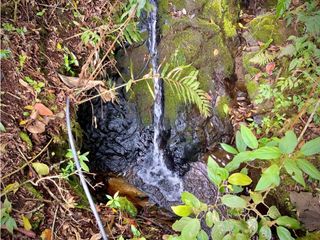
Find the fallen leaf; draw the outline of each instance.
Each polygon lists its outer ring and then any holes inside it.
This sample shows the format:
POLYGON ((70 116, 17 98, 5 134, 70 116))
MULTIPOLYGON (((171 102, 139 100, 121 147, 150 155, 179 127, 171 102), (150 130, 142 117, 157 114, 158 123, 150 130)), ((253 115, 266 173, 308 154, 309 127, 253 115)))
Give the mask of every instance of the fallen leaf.
POLYGON ((36 163, 32 163, 32 166, 38 174, 44 176, 44 175, 48 175, 49 173, 49 168, 46 164, 38 162, 34 162, 36 163))
POLYGON ((12 191, 13 191, 14 194, 19 188, 20 184, 16 181, 13 183, 9 184, 5 187, 1 193, 2 194, 6 194, 12 191))
POLYGON ((92 240, 100 240, 102 237, 100 233, 99 233, 92 235, 93 236, 89 239, 92 240))
POLYGON ((219 54, 219 50, 218 49, 214 49, 213 53, 215 57, 216 56, 219 54))
POLYGON ((51 240, 52 238, 52 233, 51 229, 45 229, 41 234, 41 236, 40 236, 42 240, 51 240))
POLYGON ((32 229, 32 227, 28 218, 23 215, 22 218, 24 229, 28 231, 32 229))
POLYGON ((41 103, 37 103, 34 105, 34 109, 37 110, 40 115, 45 116, 52 116, 53 114, 53 112, 51 110, 41 103))
POLYGON ((37 134, 39 133, 43 133, 45 130, 45 124, 42 122, 38 120, 36 120, 36 121, 27 127, 27 130, 31 133, 37 134))
POLYGON ((271 62, 267 64, 266 67, 266 72, 270 75, 272 75, 272 73, 275 67, 276 66, 274 62, 271 62))

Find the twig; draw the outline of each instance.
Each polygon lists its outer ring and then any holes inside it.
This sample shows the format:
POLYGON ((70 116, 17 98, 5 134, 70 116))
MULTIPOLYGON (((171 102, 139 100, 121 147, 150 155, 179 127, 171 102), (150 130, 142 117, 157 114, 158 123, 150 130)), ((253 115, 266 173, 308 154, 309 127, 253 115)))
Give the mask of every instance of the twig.
POLYGON ((55 211, 54 217, 51 229, 53 230, 51 230, 52 232, 51 239, 49 240, 53 240, 54 239, 53 236, 55 233, 54 232, 55 224, 57 216, 57 212, 58 212, 59 207, 58 205, 55 211))
POLYGON ((10 173, 2 177, 1 180, 2 181, 6 178, 11 176, 12 175, 22 170, 36 159, 46 150, 53 140, 53 138, 50 139, 50 140, 44 148, 34 157, 26 163, 21 166, 21 167, 10 173))
MULTIPOLYGON (((30 238, 36 238, 36 234, 32 231, 28 230, 30 231, 28 231, 22 228, 16 228, 13 230, 15 230, 25 235, 30 238)), ((5 229, 7 230, 6 226, 2 225, 1 224, 1 229, 5 229)))
POLYGON ((314 115, 318 108, 320 103, 320 99, 318 99, 318 100, 314 108, 314 109, 309 117, 307 122, 299 137, 298 138, 298 142, 300 142, 304 134, 312 120, 314 115))

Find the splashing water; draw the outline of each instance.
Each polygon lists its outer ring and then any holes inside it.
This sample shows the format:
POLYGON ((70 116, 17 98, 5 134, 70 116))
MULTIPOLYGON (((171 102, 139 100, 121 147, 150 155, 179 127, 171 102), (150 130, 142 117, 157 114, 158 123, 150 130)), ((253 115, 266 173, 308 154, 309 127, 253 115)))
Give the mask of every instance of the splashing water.
POLYGON ((149 51, 151 58, 152 69, 153 73, 155 102, 154 103, 154 137, 153 142, 154 146, 153 153, 153 161, 147 165, 145 169, 140 170, 138 173, 145 183, 158 187, 168 200, 173 201, 178 200, 183 189, 183 184, 181 178, 176 174, 169 170, 165 163, 164 147, 163 144, 162 134, 164 130, 164 95, 163 80, 159 76, 159 70, 157 46, 157 6, 157 2, 153 0, 149 2, 154 6, 148 16, 148 34, 149 32, 148 45, 149 51))

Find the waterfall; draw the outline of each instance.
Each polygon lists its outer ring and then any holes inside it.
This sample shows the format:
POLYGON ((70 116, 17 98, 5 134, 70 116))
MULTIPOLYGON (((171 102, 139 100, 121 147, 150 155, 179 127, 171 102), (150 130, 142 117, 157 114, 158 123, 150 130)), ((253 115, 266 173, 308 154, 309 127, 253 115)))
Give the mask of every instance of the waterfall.
POLYGON ((164 91, 163 80, 159 76, 159 69, 157 45, 157 13, 158 15, 157 1, 149 0, 153 7, 149 13, 147 21, 148 21, 148 46, 151 62, 153 74, 154 88, 154 94, 155 98, 154 103, 154 117, 153 119, 154 123, 153 154, 152 161, 146 165, 146 169, 142 169, 139 173, 144 182, 150 185, 157 186, 160 190, 168 199, 173 201, 178 200, 183 189, 182 181, 178 175, 169 170, 165 163, 165 158, 162 134, 164 130, 164 91))

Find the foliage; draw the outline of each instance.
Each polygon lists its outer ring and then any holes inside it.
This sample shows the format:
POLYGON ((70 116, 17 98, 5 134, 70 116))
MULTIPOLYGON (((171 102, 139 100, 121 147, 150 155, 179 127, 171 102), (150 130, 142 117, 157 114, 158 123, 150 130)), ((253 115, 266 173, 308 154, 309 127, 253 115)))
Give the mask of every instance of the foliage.
POLYGON ((107 206, 112 207, 110 208, 121 210, 119 211, 127 212, 131 217, 135 217, 137 214, 137 210, 135 206, 125 197, 121 197, 119 196, 119 192, 116 192, 113 197, 109 195, 106 195, 109 200, 107 203, 107 206))
POLYGON ((44 82, 37 81, 32 79, 31 77, 27 76, 24 79, 24 81, 30 85, 35 91, 35 92, 39 94, 42 90, 44 88, 45 84, 44 82))
MULTIPOLYGON (((76 167, 73 158, 73 154, 71 149, 68 149, 67 153, 64 155, 69 159, 72 159, 70 160, 69 160, 67 166, 63 168, 62 169, 62 175, 66 177, 67 177, 74 172, 75 172, 76 167)), ((89 168, 87 164, 85 163, 89 161, 89 160, 87 157, 89 153, 90 152, 88 152, 81 154, 78 150, 78 157, 82 170, 86 172, 89 172, 89 168)))
POLYGON ((26 27, 17 28, 15 27, 10 23, 3 23, 2 26, 2 28, 6 31, 10 33, 17 33, 21 35, 24 35, 27 31, 26 27))
POLYGON ((0 217, 1 221, 0 225, 2 226, 4 225, 8 231, 12 234, 13 234, 13 230, 17 228, 17 225, 15 219, 11 217, 10 212, 11 214, 12 209, 12 205, 10 201, 6 198, 5 199, 3 203, 1 201, 1 215, 0 217))
POLYGON ((7 49, 1 49, 0 52, 0 59, 6 59, 10 58, 11 55, 11 51, 7 49))
MULTIPOLYGON (((263 66, 272 61, 276 61, 275 56, 281 64, 281 67, 273 69, 278 75, 274 82, 264 81, 259 84, 259 92, 255 99, 255 104, 260 104, 264 102, 270 103, 270 107, 271 113, 262 120, 262 127, 267 134, 271 129, 274 131, 283 127, 284 123, 288 118, 293 117, 300 112, 305 111, 310 114, 311 112, 315 111, 313 119, 315 123, 320 123, 320 113, 319 109, 314 109, 314 106, 320 95, 319 79, 320 73, 319 62, 320 64, 320 53, 318 37, 320 36, 319 24, 320 12, 317 8, 319 4, 314 2, 307 3, 285 14, 289 24, 295 21, 300 24, 303 31, 302 36, 290 36, 288 39, 288 44, 280 49, 276 55, 272 54, 267 50, 260 50, 249 62, 263 66), (288 62, 288 64, 282 64, 288 62)), ((272 73, 262 73, 259 78, 268 79, 272 73)), ((280 1, 283 7, 291 1, 280 1)), ((273 63, 275 67, 278 64, 273 63)))
POLYGON ((78 67, 79 65, 79 63, 76 56, 71 52, 68 48, 64 47, 64 52, 63 56, 64 62, 64 67, 65 71, 69 73, 73 76, 75 75, 75 73, 73 69, 74 67, 78 67))
POLYGON ((320 137, 312 140, 306 143, 299 149, 297 149, 298 141, 296 136, 293 131, 286 132, 285 136, 280 139, 276 138, 257 140, 251 130, 242 124, 240 130, 236 134, 236 148, 227 144, 221 144, 222 148, 226 151, 234 155, 233 159, 225 167, 221 167, 210 157, 208 161, 208 176, 211 182, 215 184, 223 196, 218 196, 216 203, 208 205, 202 202, 189 192, 182 192, 181 199, 184 205, 173 206, 172 211, 182 218, 178 220, 172 226, 173 230, 179 232, 180 236, 170 236, 169 239, 176 240, 209 239, 207 232, 202 229, 201 224, 203 218, 206 225, 210 229, 211 239, 249 239, 254 236, 259 236, 259 239, 272 239, 271 228, 275 228, 277 235, 280 240, 293 239, 288 229, 300 229, 300 223, 294 218, 287 216, 282 216, 276 206, 267 206, 265 200, 270 190, 278 186, 281 180, 280 175, 281 170, 285 169, 287 173, 298 183, 306 187, 303 173, 307 174, 311 178, 320 182, 320 171, 313 166, 307 159, 308 156, 320 153, 320 137), (248 168, 244 167, 240 172, 232 172, 240 167, 240 163, 257 168, 262 168, 262 173, 260 178, 254 189, 251 187, 252 180, 248 174, 248 168), (259 204, 263 204, 268 210, 266 214, 262 214, 257 207, 259 204), (242 192, 245 185, 249 190, 250 196, 236 195, 242 192), (258 165, 252 166, 254 160, 261 160, 258 165), (223 211, 227 206, 227 212, 223 211))

